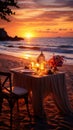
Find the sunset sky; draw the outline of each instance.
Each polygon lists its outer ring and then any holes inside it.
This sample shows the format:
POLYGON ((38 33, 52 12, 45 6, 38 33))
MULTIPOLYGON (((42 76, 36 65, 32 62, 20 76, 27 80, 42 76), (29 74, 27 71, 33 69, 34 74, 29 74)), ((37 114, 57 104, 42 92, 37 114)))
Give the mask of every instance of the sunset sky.
POLYGON ((17 0, 20 8, 15 8, 12 10, 16 12, 16 14, 14 15, 9 17, 11 21, 12 22, 8 22, 0 19, 0 28, 5 28, 5 29, 10 36, 14 36, 16 35, 22 37, 30 36, 31 37, 51 37, 64 36, 73 37, 73 0, 17 0))

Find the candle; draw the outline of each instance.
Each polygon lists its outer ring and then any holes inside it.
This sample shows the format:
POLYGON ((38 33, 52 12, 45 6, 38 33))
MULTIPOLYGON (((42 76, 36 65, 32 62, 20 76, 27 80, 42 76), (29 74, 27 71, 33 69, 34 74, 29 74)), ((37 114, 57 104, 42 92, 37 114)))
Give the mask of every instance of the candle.
POLYGON ((39 63, 36 63, 36 67, 38 70, 39 66, 39 63))
POLYGON ((40 65, 40 69, 43 70, 44 70, 45 66, 44 68, 44 63, 41 63, 40 65))
POLYGON ((34 62, 31 62, 32 70, 34 68, 35 64, 34 62))

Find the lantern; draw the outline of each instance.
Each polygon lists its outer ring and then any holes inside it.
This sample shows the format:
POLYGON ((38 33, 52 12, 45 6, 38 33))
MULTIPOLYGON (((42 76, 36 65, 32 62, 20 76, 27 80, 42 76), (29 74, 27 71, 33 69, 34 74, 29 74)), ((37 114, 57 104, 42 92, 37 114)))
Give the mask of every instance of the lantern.
POLYGON ((37 62, 40 63, 44 62, 45 61, 45 57, 42 51, 41 52, 40 54, 37 58, 37 62))

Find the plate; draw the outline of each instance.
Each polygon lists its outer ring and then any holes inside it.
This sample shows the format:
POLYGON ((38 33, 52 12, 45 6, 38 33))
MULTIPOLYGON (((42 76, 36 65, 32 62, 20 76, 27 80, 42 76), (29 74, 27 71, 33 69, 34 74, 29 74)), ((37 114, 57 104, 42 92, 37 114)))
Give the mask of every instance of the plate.
POLYGON ((24 70, 24 67, 16 67, 18 68, 13 68, 9 70, 12 72, 19 72, 20 70, 24 70))
POLYGON ((26 74, 34 73, 33 72, 35 71, 27 69, 23 69, 19 71, 26 74))

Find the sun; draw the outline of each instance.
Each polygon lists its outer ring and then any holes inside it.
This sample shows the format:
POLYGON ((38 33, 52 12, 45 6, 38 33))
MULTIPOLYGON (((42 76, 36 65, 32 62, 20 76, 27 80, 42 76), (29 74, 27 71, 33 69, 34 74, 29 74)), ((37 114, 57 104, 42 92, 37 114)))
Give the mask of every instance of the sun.
POLYGON ((33 33, 29 32, 28 32, 26 33, 25 34, 25 38, 29 39, 33 37, 33 33))

